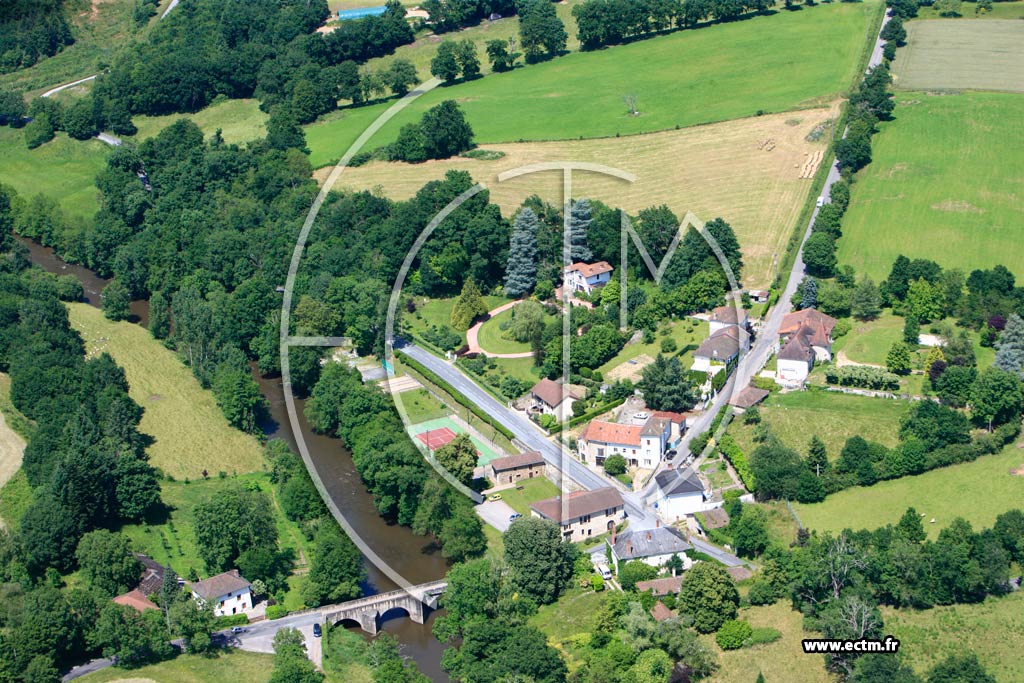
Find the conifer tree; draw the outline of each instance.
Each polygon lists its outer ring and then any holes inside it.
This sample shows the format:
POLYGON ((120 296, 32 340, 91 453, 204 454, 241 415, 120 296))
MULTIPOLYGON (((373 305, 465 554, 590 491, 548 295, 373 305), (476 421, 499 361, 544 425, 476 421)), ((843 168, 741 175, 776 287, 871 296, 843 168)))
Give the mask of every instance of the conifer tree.
POLYGON ((1007 320, 1006 324, 995 345, 997 351, 995 357, 994 365, 1004 371, 1020 373, 1024 367, 1024 320, 1018 314, 1011 314, 1007 320))
POLYGON ((592 221, 591 206, 588 199, 581 199, 572 203, 570 210, 570 257, 573 262, 580 261, 589 261, 593 256, 592 252, 587 245, 587 231, 592 221))
POLYGON ((487 308, 480 291, 473 277, 468 277, 452 310, 451 319, 452 327, 460 331, 465 331, 470 327, 474 319, 487 313, 487 308))
POLYGON ((532 209, 525 207, 520 210, 513 223, 505 280, 506 293, 512 297, 520 297, 532 291, 536 283, 537 263, 537 236, 539 221, 532 209))
POLYGON ((812 277, 807 277, 803 284, 803 290, 800 308, 805 309, 816 308, 817 304, 817 280, 812 277))

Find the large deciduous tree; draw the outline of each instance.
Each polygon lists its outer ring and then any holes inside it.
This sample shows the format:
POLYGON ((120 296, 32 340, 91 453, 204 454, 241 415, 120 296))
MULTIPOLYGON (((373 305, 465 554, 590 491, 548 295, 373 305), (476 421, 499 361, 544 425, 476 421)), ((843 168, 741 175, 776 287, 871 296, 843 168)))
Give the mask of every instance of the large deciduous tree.
POLYGON ((522 593, 531 597, 541 604, 553 602, 570 585, 575 559, 579 552, 575 546, 562 538, 560 526, 556 523, 548 520, 526 517, 514 521, 504 535, 505 558, 510 570, 510 580, 522 593))
POLYGON ((677 602, 677 607, 681 614, 692 616, 694 626, 700 633, 710 633, 716 631, 727 620, 735 618, 739 602, 739 594, 732 579, 722 566, 708 562, 699 562, 684 574, 677 602))

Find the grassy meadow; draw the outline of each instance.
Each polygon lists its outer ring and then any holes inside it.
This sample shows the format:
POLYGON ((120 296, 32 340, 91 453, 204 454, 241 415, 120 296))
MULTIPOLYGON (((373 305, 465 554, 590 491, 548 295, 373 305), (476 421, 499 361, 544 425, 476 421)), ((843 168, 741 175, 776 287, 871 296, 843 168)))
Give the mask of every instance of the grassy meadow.
POLYGON ((219 683, 223 681, 245 681, 249 683, 268 683, 272 672, 273 655, 247 652, 235 649, 217 651, 213 656, 197 655, 180 655, 170 660, 129 670, 114 668, 108 668, 87 675, 79 679, 84 683, 219 683))
POLYGON ((264 137, 266 133, 266 122, 270 115, 260 111, 258 101, 253 99, 222 99, 193 114, 174 114, 162 116, 137 116, 132 119, 139 131, 130 139, 138 141, 154 136, 167 126, 182 118, 193 121, 203 132, 206 137, 213 135, 217 129, 221 129, 224 140, 229 143, 241 143, 264 137))
MULTIPOLYGON (((839 357, 858 363, 884 366, 888 352, 893 343, 903 340, 904 318, 892 314, 891 310, 885 309, 876 320, 862 322, 853 320, 850 332, 836 340, 833 345, 833 353, 839 357)), ((984 369, 994 361, 995 350, 990 347, 982 347, 976 333, 969 331, 974 344, 974 349, 979 368, 984 369)), ((922 346, 913 352, 914 366, 917 369, 919 360, 921 368, 930 348, 922 346)), ((921 334, 931 334, 930 330, 937 325, 929 323, 922 325, 921 334)), ((963 328, 955 327, 955 319, 948 319, 947 324, 958 335, 963 328)))
MULTIPOLYGON (((417 118, 426 109, 446 99, 455 99, 463 107, 480 143, 603 137, 634 134, 753 116, 759 112, 780 112, 827 103, 846 91, 855 76, 868 29, 881 10, 877 0, 860 3, 838 3, 669 34, 605 50, 573 53, 539 64, 431 91, 400 113, 370 142, 371 148, 394 140, 401 125, 417 118), (622 97, 636 94, 640 116, 630 116, 622 97)), ((336 162, 357 136, 391 104, 385 103, 347 110, 305 128, 314 167, 336 162)))
POLYGON ((988 672, 998 681, 1008 683, 1024 680, 1024 660, 1019 656, 1024 648, 1024 593, 1017 592, 1003 597, 990 597, 982 603, 935 607, 926 611, 898 610, 887 607, 881 607, 887 631, 901 641, 900 651, 906 661, 921 675, 925 675, 929 669, 950 655, 962 654, 965 649, 974 652, 988 672))
MULTIPOLYGON (((917 20, 907 23, 907 45, 898 51, 894 65, 895 85, 904 90, 962 89, 1024 92, 1024 21, 1007 19, 1000 20, 978 21, 917 20)), ((1024 15, 1018 2, 1017 13, 1024 15)))
MULTIPOLYGON (((909 407, 909 402, 822 391, 804 391, 785 393, 773 392, 760 407, 762 422, 770 425, 772 431, 786 445, 805 457, 811 435, 815 434, 824 442, 830 459, 837 459, 842 448, 848 438, 858 435, 891 447, 897 444, 900 417, 909 407)), ((757 444, 753 442, 754 427, 744 424, 740 417, 732 421, 729 430, 745 453, 751 453, 757 444)))
POLYGON ((99 207, 98 200, 99 192, 95 185, 95 177, 105 166, 109 147, 98 140, 80 141, 73 140, 63 133, 58 133, 55 139, 33 150, 26 148, 23 131, 4 126, 0 130, 0 183, 12 186, 24 199, 40 193, 57 201, 67 217, 90 223, 99 207))
POLYGON ((956 517, 963 517, 974 525, 975 530, 991 526, 997 515, 1011 508, 1024 506, 1024 476, 1010 473, 1024 464, 1024 451, 1011 444, 999 454, 983 456, 974 461, 938 469, 918 475, 880 482, 870 487, 854 487, 829 496, 821 503, 808 505, 794 503, 794 508, 805 527, 822 531, 838 531, 846 528, 859 529, 864 528, 873 529, 890 523, 895 524, 908 507, 914 507, 926 517, 925 529, 933 538, 956 517))
POLYGON ((843 220, 843 238, 839 240, 838 260, 879 280, 886 278, 896 255, 934 259, 944 267, 965 269, 988 268, 1001 263, 1015 273, 1024 273, 1024 250, 1018 249, 1022 233, 1020 217, 1024 210, 1024 139, 1007 126, 1024 118, 1024 96, 1005 93, 964 93, 953 95, 906 93, 898 95, 894 121, 883 123, 873 139, 873 162, 863 170, 853 187, 850 206, 843 220))
POLYGON ((918 12, 918 19, 944 19, 959 22, 967 20, 1018 19, 1024 19, 1024 2, 1018 1, 994 3, 990 12, 977 12, 977 2, 963 3, 960 17, 941 17, 938 10, 934 6, 920 6, 918 12))
POLYGON ((544 476, 524 480, 516 487, 502 490, 500 493, 504 501, 517 512, 524 515, 530 515, 530 504, 559 495, 559 488, 544 476))
POLYGON ((230 474, 260 471, 264 464, 262 449, 257 439, 230 426, 217 405, 211 392, 204 390, 188 368, 170 351, 140 326, 126 322, 115 323, 106 319, 101 311, 86 304, 69 304, 70 323, 84 338, 88 355, 107 352, 125 369, 130 388, 130 396, 145 409, 139 430, 156 440, 147 450, 151 463, 176 478, 199 478, 204 469, 215 475, 219 470, 230 474))

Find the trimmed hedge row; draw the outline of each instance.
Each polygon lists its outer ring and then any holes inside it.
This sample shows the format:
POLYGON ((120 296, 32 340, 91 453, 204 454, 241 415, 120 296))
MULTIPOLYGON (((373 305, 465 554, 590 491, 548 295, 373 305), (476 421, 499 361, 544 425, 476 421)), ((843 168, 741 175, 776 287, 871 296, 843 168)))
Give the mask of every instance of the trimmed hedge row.
POLYGON ((879 368, 864 366, 847 366, 841 367, 829 366, 825 372, 826 381, 830 384, 876 390, 894 391, 899 389, 900 378, 895 374, 879 368))
POLYGON ((736 443, 731 435, 725 434, 718 445, 719 450, 722 454, 730 463, 737 473, 747 490, 751 492, 755 492, 755 481, 747 457, 736 443))

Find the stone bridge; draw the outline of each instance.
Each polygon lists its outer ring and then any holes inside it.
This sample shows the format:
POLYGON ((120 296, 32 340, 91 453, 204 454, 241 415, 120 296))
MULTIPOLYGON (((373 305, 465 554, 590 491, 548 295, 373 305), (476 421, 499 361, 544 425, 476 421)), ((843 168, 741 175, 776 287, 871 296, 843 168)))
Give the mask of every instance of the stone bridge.
POLYGON ((332 625, 344 620, 356 621, 364 631, 374 635, 379 631, 381 618, 384 614, 392 610, 401 610, 407 613, 411 620, 418 624, 424 624, 428 608, 436 610, 439 597, 447 587, 447 581, 440 580, 359 599, 336 605, 324 614, 324 620, 332 625))

